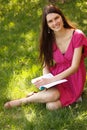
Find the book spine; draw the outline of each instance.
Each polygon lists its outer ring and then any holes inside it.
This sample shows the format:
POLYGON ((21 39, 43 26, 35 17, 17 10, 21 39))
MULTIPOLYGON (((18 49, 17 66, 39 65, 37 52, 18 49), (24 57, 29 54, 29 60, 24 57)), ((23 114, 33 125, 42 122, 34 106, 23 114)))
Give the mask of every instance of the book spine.
POLYGON ((44 90, 46 88, 44 86, 40 86, 39 89, 40 90, 44 90))

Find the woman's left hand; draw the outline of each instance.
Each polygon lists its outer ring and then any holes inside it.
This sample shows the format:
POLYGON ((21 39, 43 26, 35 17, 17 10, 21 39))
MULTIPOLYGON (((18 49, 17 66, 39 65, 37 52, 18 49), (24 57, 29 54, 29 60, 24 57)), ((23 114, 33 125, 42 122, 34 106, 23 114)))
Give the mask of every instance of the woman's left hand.
POLYGON ((42 78, 40 79, 35 82, 34 81, 34 85, 38 88, 41 86, 48 84, 52 82, 52 78, 42 78))

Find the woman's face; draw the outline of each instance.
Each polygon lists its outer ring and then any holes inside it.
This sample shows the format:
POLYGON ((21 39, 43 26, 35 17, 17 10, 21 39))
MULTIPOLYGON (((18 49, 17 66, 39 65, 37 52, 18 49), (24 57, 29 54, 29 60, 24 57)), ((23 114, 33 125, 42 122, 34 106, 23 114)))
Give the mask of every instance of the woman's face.
POLYGON ((63 25, 63 21, 61 15, 60 15, 56 13, 49 13, 46 17, 47 23, 49 28, 55 32, 60 31, 63 27, 64 29, 63 25))

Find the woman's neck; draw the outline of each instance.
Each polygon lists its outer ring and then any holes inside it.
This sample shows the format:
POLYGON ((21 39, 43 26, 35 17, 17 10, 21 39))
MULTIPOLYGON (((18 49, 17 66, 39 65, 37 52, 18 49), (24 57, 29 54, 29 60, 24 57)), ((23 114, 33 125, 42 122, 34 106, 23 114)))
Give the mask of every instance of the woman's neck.
POLYGON ((54 31, 55 37, 56 38, 66 37, 65 36, 66 34, 68 29, 64 28, 62 30, 55 32, 54 31))

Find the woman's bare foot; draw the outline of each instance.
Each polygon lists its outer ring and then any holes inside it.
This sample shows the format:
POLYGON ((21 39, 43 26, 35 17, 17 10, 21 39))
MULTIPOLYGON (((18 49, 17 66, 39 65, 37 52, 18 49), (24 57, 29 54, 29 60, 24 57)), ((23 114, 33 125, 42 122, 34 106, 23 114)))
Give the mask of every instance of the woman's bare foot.
POLYGON ((27 98, 35 94, 36 93, 38 92, 31 92, 24 98, 11 101, 8 102, 4 104, 4 108, 8 108, 7 109, 14 107, 19 106, 23 104, 26 104, 27 102, 27 98))
POLYGON ((27 102, 27 98, 21 98, 23 99, 19 99, 11 101, 10 101, 4 104, 5 109, 6 108, 10 108, 22 105, 22 104, 26 104, 27 102))
POLYGON ((20 100, 16 100, 10 101, 4 104, 4 107, 7 108, 11 108, 16 106, 20 106, 22 103, 23 102, 19 99, 20 100))

